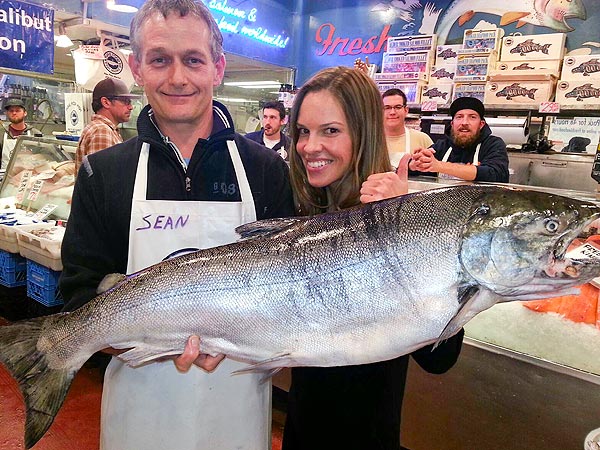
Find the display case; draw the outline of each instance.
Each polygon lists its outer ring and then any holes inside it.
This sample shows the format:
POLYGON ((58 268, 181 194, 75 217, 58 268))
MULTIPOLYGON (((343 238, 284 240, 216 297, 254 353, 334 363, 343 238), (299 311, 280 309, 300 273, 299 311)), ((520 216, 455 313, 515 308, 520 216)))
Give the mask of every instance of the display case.
POLYGON ((4 175, 0 189, 0 198, 5 200, 14 198, 14 202, 17 208, 23 211, 31 213, 40 213, 40 219, 66 220, 70 212, 70 204, 75 178, 75 154, 77 146, 76 142, 47 137, 38 137, 20 136, 4 175))
MULTIPOLYGON (((455 367, 442 376, 427 374, 411 362, 404 404, 402 428, 403 445, 409 448, 438 448, 448 450, 472 448, 514 450, 554 450, 594 448, 585 445, 588 435, 600 427, 600 309, 599 288, 591 283, 582 287, 580 295, 548 300, 497 304, 474 317, 465 325, 465 339, 461 355, 455 367), (465 420, 466 416, 476 420, 465 420)), ((594 193, 562 189, 509 184, 517 188, 542 191, 588 201, 597 201, 594 193)), ((440 182, 433 178, 420 177, 409 180, 409 193, 467 182, 445 180, 440 182)))

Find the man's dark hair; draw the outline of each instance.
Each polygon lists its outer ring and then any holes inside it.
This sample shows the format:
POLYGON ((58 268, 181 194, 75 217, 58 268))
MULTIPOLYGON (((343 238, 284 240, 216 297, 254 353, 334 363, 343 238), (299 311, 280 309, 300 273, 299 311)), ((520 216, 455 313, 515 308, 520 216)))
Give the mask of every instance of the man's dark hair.
POLYGON ((402 90, 396 88, 392 88, 387 90, 382 94, 382 99, 387 97, 390 96, 395 96, 397 95, 402 97, 404 102, 404 106, 408 104, 407 98, 405 94, 402 90))
POLYGON ((281 102, 277 101, 268 101, 270 102, 266 102, 263 106, 263 112, 265 108, 266 109, 274 109, 278 111, 280 116, 281 121, 285 118, 286 113, 285 108, 281 102))

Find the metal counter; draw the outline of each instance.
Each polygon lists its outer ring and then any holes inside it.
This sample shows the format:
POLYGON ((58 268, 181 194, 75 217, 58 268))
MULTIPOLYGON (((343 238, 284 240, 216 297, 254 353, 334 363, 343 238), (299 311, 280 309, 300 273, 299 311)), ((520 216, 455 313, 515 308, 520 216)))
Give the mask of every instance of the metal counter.
POLYGON ((596 181, 591 178, 591 173, 594 156, 588 154, 560 153, 542 154, 509 152, 509 180, 511 184, 549 187, 559 189, 565 189, 595 192, 598 185, 596 181))

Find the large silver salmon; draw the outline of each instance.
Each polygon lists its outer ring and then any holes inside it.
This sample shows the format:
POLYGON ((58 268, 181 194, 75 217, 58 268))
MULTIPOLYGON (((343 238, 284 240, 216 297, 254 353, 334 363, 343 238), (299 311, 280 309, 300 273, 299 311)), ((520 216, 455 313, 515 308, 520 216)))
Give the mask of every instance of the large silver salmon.
POLYGON ((221 354, 253 364, 250 369, 267 371, 286 366, 331 366, 368 363, 393 358, 454 334, 474 315, 500 301, 524 300, 563 295, 600 274, 599 259, 566 256, 568 245, 600 216, 600 208, 593 204, 544 193, 489 186, 458 186, 408 195, 317 217, 262 221, 240 227, 243 241, 174 258, 132 275, 75 312, 44 317, 0 327, 0 359, 19 382, 27 407, 25 438, 27 449, 34 445, 50 426, 76 373, 91 354, 106 347, 132 348, 119 357, 135 366, 165 355, 180 354, 190 334, 200 335, 204 352, 221 354))

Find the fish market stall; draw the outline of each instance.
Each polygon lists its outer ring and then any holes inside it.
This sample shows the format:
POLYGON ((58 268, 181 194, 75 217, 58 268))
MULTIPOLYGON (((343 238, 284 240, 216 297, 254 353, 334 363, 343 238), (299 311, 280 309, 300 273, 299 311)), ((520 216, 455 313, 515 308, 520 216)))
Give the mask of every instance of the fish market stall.
MULTIPOLYGON (((593 282, 583 286, 579 295, 523 303, 519 302, 497 304, 473 318, 465 327, 465 339, 462 353, 455 367, 442 376, 428 374, 411 362, 403 411, 402 434, 403 445, 412 450, 430 449, 451 450, 477 449, 530 450, 591 450, 600 448, 592 437, 600 427, 600 308, 598 287, 593 282)), ((595 201, 594 193, 530 186, 512 185, 524 189, 540 190, 583 200, 595 201)), ((454 182, 417 179, 409 181, 410 192, 445 186, 454 182)))

